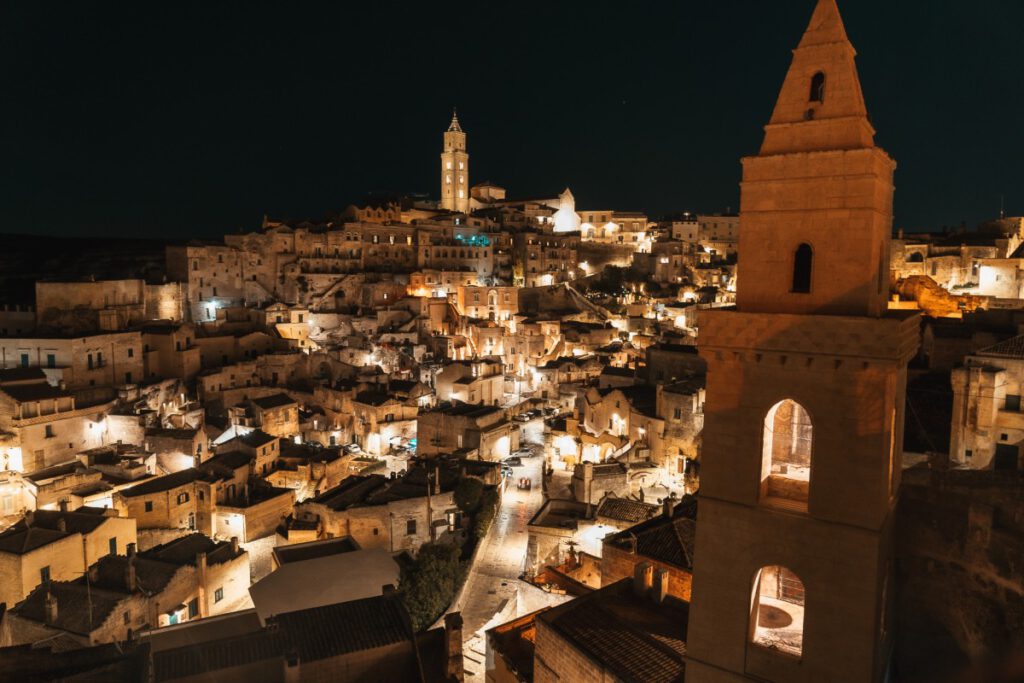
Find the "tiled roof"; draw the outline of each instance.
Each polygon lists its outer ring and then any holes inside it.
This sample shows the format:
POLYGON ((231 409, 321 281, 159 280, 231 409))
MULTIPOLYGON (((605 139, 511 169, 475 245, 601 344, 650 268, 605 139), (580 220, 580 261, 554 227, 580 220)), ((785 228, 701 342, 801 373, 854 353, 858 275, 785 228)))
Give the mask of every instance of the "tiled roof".
POLYGON ((67 536, 67 534, 59 531, 48 529, 18 527, 16 526, 0 534, 0 552, 21 555, 59 540, 67 536))
POLYGON ((397 597, 379 596, 277 615, 276 620, 280 629, 285 631, 299 655, 301 661, 314 661, 337 655, 391 645, 403 641, 413 641, 413 631, 407 615, 397 597))
POLYGON ((259 631, 157 652, 153 654, 154 677, 157 682, 193 677, 213 680, 215 676, 202 676, 235 667, 263 661, 278 660, 293 654, 301 662, 307 663, 356 652, 409 642, 408 681, 423 680, 415 654, 415 637, 407 616, 399 600, 391 595, 369 598, 282 614, 271 619, 267 627, 259 631))
POLYGON ((638 555, 687 570, 692 570, 695 528, 696 524, 696 501, 691 497, 687 497, 675 507, 672 517, 658 516, 609 537, 604 541, 619 547, 631 547, 634 539, 636 543, 636 551, 638 555))
POLYGON ((1019 359, 1024 359, 1024 334, 983 349, 978 352, 978 355, 991 356, 1019 359))
POLYGON ((599 506, 597 516, 634 523, 643 522, 659 514, 662 507, 629 499, 610 496, 604 499, 599 506))
POLYGON ((251 447, 256 448, 275 441, 277 437, 272 436, 261 430, 257 429, 240 436, 240 441, 251 447))
POLYGON ((192 482, 201 477, 201 473, 196 468, 191 468, 151 479, 141 484, 120 491, 120 495, 129 498, 160 492, 167 491, 192 482))
POLYGON ((648 598, 635 596, 631 590, 632 580, 626 579, 537 615, 537 621, 547 623, 582 654, 612 672, 620 680, 639 683, 680 683, 684 680, 688 607, 686 603, 670 596, 660 603, 648 598))
POLYGON ((291 397, 283 393, 278 393, 273 395, 260 398, 253 399, 252 403, 264 410, 290 405, 296 403, 291 397))

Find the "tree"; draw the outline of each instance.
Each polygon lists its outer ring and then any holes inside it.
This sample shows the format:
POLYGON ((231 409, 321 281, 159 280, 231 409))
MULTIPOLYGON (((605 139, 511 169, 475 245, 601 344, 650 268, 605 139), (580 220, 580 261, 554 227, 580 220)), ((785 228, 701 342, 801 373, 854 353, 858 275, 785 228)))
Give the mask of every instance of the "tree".
POLYGON ((427 543, 422 546, 414 560, 402 568, 400 580, 400 596, 410 616, 414 630, 420 631, 432 625, 448 607, 454 598, 463 577, 464 568, 459 559, 460 550, 454 545, 435 543, 427 543))
POLYGON ((474 522, 474 536, 479 540, 485 536, 497 512, 499 500, 498 491, 494 488, 488 488, 481 494, 479 509, 476 514, 474 522))
POLYGON ((453 493, 454 501, 458 508, 465 514, 470 514, 476 511, 479 506, 482 493, 484 489, 483 483, 478 479, 469 477, 465 477, 459 481, 453 493))

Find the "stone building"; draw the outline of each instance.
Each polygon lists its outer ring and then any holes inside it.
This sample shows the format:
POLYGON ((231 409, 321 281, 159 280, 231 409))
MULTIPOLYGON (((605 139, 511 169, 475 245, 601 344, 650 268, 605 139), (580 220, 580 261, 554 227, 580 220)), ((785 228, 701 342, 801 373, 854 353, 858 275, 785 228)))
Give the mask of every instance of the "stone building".
POLYGON ((26 597, 36 586, 51 581, 74 581, 103 556, 125 552, 129 545, 136 543, 136 524, 134 519, 117 516, 113 510, 88 507, 81 507, 74 511, 57 511, 45 510, 29 511, 22 520, 0 534, 0 601, 12 607, 26 597))
POLYGON ((71 392, 49 384, 41 370, 34 368, 18 368, 0 372, 0 455, 3 459, 3 468, 20 472, 30 472, 70 460, 80 451, 105 445, 108 438, 104 416, 113 407, 113 401, 98 403, 92 402, 82 407, 78 407, 78 398, 71 392))
POLYGON ((316 522, 321 537, 351 536, 362 549, 382 548, 390 552, 405 550, 415 552, 425 543, 451 538, 461 527, 462 515, 454 501, 454 491, 463 470, 470 476, 477 476, 487 485, 496 485, 500 478, 498 465, 454 461, 412 466, 403 476, 393 479, 377 474, 347 477, 340 485, 296 506, 292 523, 316 522))
POLYGON ((504 410, 495 406, 480 406, 466 403, 442 407, 420 414, 417 418, 417 454, 426 457, 458 452, 476 451, 481 460, 497 461, 510 456, 520 445, 520 427, 508 419, 504 410))
POLYGON ((950 460, 956 464, 976 469, 1017 470, 1024 469, 1021 459, 1021 447, 1024 442, 1024 415, 1020 398, 1024 393, 1024 336, 1018 336, 981 350, 965 358, 963 367, 954 368, 951 375, 953 391, 953 412, 951 429, 950 460))
POLYGON ((708 366, 699 507, 685 675, 689 683, 712 681, 884 681, 893 643, 893 514, 900 480, 907 362, 916 354, 920 322, 913 313, 887 311, 894 161, 875 144, 849 42, 835 0, 820 0, 793 58, 758 155, 743 160, 739 276, 736 310, 714 309, 700 313, 700 351, 708 366))
POLYGON ((669 498, 663 505, 664 511, 661 515, 604 538, 600 562, 601 584, 605 586, 634 576, 638 567, 645 564, 668 575, 668 594, 690 603, 691 593, 697 506, 696 499, 688 498, 677 505, 669 498))
POLYGON ((83 389, 91 387, 115 387, 142 381, 144 374, 142 337, 138 331, 95 333, 75 337, 54 335, 34 338, 0 338, 0 368, 41 368, 52 384, 62 383, 69 389, 83 389))
POLYGON ((141 553, 136 553, 134 544, 128 546, 124 555, 106 555, 90 566, 86 574, 69 581, 51 581, 34 589, 26 598, 4 614, 0 623, 0 640, 4 645, 33 644, 57 638, 82 646, 128 641, 133 633, 224 613, 235 609, 246 600, 249 583, 249 556, 236 541, 215 542, 200 534, 190 534, 141 553))
POLYGON ((654 571, 650 565, 644 565, 635 578, 621 581, 538 614, 535 621, 536 629, 534 648, 533 679, 535 683, 553 683, 557 681, 663 681, 667 683, 681 682, 688 663, 684 659, 686 648, 688 604, 668 593, 668 573, 654 571))
POLYGON ((405 608, 394 591, 384 595, 281 614, 263 621, 249 611, 144 634, 152 653, 150 679, 167 683, 190 683, 204 679, 227 683, 318 681, 349 683, 372 680, 426 683, 458 683, 463 680, 461 616, 457 613, 445 616, 444 627, 415 634, 405 608))

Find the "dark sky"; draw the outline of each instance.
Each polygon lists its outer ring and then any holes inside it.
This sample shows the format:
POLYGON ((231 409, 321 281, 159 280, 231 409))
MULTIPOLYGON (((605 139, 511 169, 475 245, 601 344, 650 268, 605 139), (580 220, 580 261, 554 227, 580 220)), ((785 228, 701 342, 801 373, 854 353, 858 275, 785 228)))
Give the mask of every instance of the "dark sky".
MULTIPOLYGON (((518 196, 554 193, 569 185, 580 207, 646 210, 652 215, 685 209, 709 212, 738 206, 739 157, 756 152, 791 56, 813 10, 814 0, 689 0, 634 2, 352 2, 314 3, 170 2, 48 2, 17 0, 0 8, 0 49, 5 83, 0 91, 0 232, 90 235, 212 236, 256 228, 262 215, 317 218, 373 191, 437 192, 441 135, 456 104, 469 138, 472 183, 490 178, 518 196)), ((1022 0, 840 0, 880 143, 897 159, 896 225, 909 229, 931 229, 992 218, 1004 194, 1008 214, 1024 214, 1024 57, 1019 34, 1024 18, 1022 0)))

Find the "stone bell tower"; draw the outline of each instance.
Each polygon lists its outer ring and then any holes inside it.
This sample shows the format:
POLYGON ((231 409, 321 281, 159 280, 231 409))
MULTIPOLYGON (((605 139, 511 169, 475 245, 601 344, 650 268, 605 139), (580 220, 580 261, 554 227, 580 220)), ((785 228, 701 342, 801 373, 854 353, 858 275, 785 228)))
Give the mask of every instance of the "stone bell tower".
POLYGON ((466 135, 461 128, 455 110, 449 128, 444 134, 444 146, 441 155, 441 208, 453 211, 468 213, 470 201, 469 184, 469 156, 467 152, 466 135))
POLYGON ((743 160, 737 309, 701 311, 699 349, 708 364, 700 501, 688 638, 687 683, 761 681, 858 683, 883 680, 892 645, 892 529, 895 495, 899 485, 906 368, 918 345, 918 324, 915 313, 887 311, 894 161, 875 144, 850 44, 835 0, 819 0, 808 28, 794 54, 759 154, 743 160))

